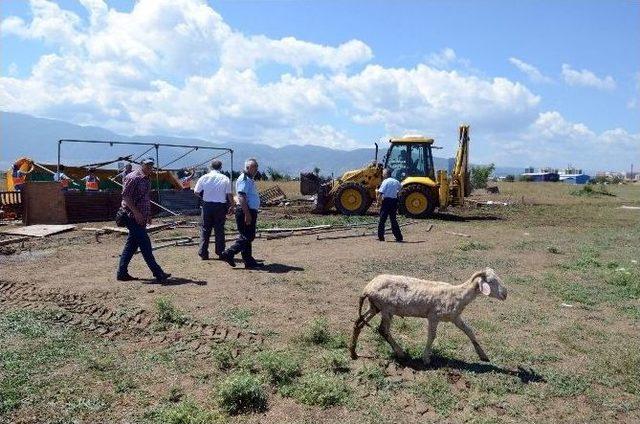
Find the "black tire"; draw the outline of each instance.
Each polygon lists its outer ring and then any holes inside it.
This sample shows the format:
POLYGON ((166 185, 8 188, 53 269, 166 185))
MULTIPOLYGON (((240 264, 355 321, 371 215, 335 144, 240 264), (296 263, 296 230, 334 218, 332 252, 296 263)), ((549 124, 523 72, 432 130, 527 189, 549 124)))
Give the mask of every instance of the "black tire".
POLYGON ((399 194, 399 212, 409 218, 425 218, 432 215, 437 205, 437 200, 432 190, 427 186, 420 184, 409 184, 402 188, 399 194), (407 202, 411 200, 412 194, 415 196, 423 195, 426 202, 425 207, 417 210, 415 206, 408 205, 407 202))
POLYGON ((366 213, 372 202, 367 189, 363 185, 352 182, 346 182, 339 187, 334 196, 334 203, 336 208, 341 214, 350 216, 351 215, 362 215, 366 213), (349 199, 353 197, 351 196, 360 196, 360 200, 358 203, 357 198, 350 204, 349 199), (348 196, 350 198, 344 198, 348 196))

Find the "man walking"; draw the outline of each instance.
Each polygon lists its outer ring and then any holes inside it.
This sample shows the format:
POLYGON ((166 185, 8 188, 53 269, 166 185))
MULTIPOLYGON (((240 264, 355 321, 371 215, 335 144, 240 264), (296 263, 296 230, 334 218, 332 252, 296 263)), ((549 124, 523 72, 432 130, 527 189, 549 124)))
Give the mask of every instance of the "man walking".
POLYGON ((211 171, 199 178, 193 191, 203 199, 202 212, 202 222, 199 255, 202 260, 209 260, 209 253, 208 249, 211 233, 213 228, 215 241, 215 253, 219 258, 225 250, 225 234, 224 229, 227 212, 231 211, 235 203, 233 197, 230 179, 225 175, 221 173, 222 166, 222 162, 216 159, 211 162, 211 171))
POLYGON ((401 188, 400 182, 394 178, 390 177, 390 170, 386 167, 383 171, 383 180, 380 186, 377 190, 377 197, 378 203, 381 203, 380 210, 380 214, 378 226, 378 238, 381 242, 385 240, 385 228, 387 217, 390 218, 393 235, 398 242, 402 242, 403 238, 396 217, 398 206, 398 194, 401 188))
POLYGON ((128 274, 128 266, 138 247, 147 265, 152 272, 157 282, 165 282, 171 275, 165 273, 155 260, 152 250, 151 242, 146 229, 146 225, 151 223, 150 191, 151 185, 149 177, 153 172, 154 160, 150 158, 142 160, 140 169, 127 175, 124 180, 122 195, 122 206, 125 210, 127 215, 125 222, 129 232, 120 260, 117 275, 117 281, 130 281, 136 279, 128 274))
POLYGON ((231 266, 235 267, 234 255, 240 252, 246 269, 254 269, 263 266, 255 260, 252 255, 252 246, 251 244, 255 237, 257 216, 260 203, 260 198, 255 183, 254 178, 258 170, 258 164, 256 159, 252 158, 245 161, 245 169, 236 182, 236 191, 238 195, 239 206, 236 210, 236 222, 239 235, 233 245, 222 253, 221 259, 227 262, 231 266))

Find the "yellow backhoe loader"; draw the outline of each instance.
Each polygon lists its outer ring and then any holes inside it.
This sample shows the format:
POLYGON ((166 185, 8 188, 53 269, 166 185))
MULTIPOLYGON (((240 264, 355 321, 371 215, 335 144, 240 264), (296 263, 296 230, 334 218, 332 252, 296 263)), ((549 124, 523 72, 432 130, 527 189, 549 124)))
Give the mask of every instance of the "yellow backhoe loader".
POLYGON ((371 164, 361 169, 348 171, 339 178, 324 182, 315 174, 305 173, 301 174, 301 194, 306 195, 315 195, 315 213, 327 213, 333 206, 341 213, 347 215, 361 215, 366 213, 375 198, 375 191, 381 183, 383 168, 389 168, 392 176, 401 182, 402 188, 399 194, 399 208, 401 213, 409 217, 422 218, 430 216, 438 206, 441 210, 450 205, 462 205, 465 197, 471 192, 468 164, 469 144, 469 125, 463 125, 458 128, 459 144, 453 169, 450 178, 445 170, 435 172, 432 153, 434 139, 418 136, 413 136, 391 139, 383 164, 378 162, 378 146, 376 142, 375 159, 371 164))

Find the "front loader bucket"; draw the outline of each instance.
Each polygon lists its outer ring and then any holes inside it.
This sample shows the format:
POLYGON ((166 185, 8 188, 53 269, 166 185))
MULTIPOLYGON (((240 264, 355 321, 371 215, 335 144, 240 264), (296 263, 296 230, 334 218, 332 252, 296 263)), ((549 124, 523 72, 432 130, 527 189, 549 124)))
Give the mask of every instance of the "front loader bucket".
POLYGON ((302 195, 312 195, 317 194, 320 188, 322 182, 319 176, 313 173, 300 173, 300 191, 302 195))

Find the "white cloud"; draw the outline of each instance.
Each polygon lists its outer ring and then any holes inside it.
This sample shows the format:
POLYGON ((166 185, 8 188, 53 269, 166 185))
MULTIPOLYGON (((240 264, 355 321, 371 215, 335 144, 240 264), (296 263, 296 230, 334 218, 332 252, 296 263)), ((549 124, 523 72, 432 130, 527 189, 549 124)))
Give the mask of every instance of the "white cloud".
POLYGON ((534 66, 519 59, 514 57, 510 57, 509 62, 515 66, 521 71, 527 75, 532 82, 541 83, 548 83, 552 82, 552 79, 542 74, 540 70, 534 66))
MULTIPOLYGON (((123 133, 193 136, 216 141, 242 141, 267 143, 276 146, 297 143, 349 148, 370 144, 363 139, 361 133, 403 134, 410 130, 435 136, 448 149, 441 153, 451 155, 456 125, 465 121, 472 124, 474 159, 510 163, 553 153, 567 154, 565 145, 580 146, 584 138, 595 148, 600 144, 633 146, 639 136, 617 129, 597 135, 583 124, 569 122, 557 112, 539 113, 541 98, 524 85, 505 78, 488 78, 469 71, 468 62, 458 57, 453 49, 447 48, 411 68, 391 68, 371 63, 374 55, 370 47, 360 40, 347 40, 331 46, 289 37, 273 39, 261 34, 249 36, 231 27, 205 0, 139 0, 128 13, 109 8, 104 0, 79 0, 89 13, 86 19, 45 0, 32 0, 32 21, 9 16, 0 23, 2 35, 44 40, 50 47, 26 76, 0 76, 0 102, 4 110, 27 113, 108 128, 123 133), (279 74, 263 78, 264 67, 279 68, 279 74)), ((588 151, 575 147, 580 155, 588 151)))
POLYGON ((640 156, 640 133, 633 134, 621 128, 617 128, 597 133, 584 124, 567 121, 558 111, 547 111, 540 113, 533 123, 523 131, 508 139, 500 137, 490 143, 495 147, 495 153, 492 159, 504 164, 529 164, 535 167, 551 166, 560 168, 565 166, 569 163, 594 170, 601 170, 625 168, 628 164, 620 158, 631 158, 640 156))
POLYGON ((3 20, 0 24, 0 31, 4 34, 10 34, 29 39, 40 39, 47 43, 69 46, 77 46, 83 42, 84 36, 77 31, 81 20, 76 14, 61 9, 57 4, 47 0, 30 0, 31 10, 33 17, 32 21, 28 24, 18 17, 11 16, 3 20))
POLYGON ((616 83, 612 76, 607 76, 601 79, 591 71, 586 69, 579 70, 574 70, 569 64, 562 64, 562 75, 566 83, 572 86, 584 86, 591 87, 603 90, 612 90, 616 88, 616 83))

